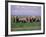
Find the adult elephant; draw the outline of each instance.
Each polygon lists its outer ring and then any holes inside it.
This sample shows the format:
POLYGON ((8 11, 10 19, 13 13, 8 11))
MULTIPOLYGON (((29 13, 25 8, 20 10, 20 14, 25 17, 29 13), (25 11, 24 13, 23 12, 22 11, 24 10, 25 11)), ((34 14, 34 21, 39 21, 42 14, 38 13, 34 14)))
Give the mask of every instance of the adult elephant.
POLYGON ((40 18, 36 18, 36 22, 40 22, 41 21, 40 18))
POLYGON ((22 17, 24 18, 19 18, 20 23, 21 22, 25 22, 23 23, 27 22, 27 21, 26 17, 22 17))
POLYGON ((31 17, 33 22, 37 21, 36 20, 36 16, 33 16, 31 17))

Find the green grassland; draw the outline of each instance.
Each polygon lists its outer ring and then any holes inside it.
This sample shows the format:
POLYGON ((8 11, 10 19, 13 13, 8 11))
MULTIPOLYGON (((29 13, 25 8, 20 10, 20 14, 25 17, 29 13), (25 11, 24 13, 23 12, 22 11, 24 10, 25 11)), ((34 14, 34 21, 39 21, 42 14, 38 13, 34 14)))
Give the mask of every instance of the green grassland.
POLYGON ((41 23, 39 22, 34 22, 26 23, 18 22, 16 23, 11 23, 11 31, 24 31, 35 30, 40 30, 41 28, 41 23))

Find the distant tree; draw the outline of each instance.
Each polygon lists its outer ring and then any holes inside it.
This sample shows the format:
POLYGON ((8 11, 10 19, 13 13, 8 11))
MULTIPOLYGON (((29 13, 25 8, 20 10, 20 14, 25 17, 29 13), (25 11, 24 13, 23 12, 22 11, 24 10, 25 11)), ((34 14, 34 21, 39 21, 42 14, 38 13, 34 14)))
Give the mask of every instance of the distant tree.
POLYGON ((16 22, 19 22, 19 19, 17 15, 16 20, 16 22))
POLYGON ((15 23, 15 18, 14 16, 13 22, 15 23))

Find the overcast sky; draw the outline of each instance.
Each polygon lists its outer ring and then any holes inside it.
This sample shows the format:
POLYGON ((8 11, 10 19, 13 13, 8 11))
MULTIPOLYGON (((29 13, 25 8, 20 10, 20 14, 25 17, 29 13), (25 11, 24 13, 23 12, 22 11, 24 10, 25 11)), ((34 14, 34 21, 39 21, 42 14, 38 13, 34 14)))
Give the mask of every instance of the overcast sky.
POLYGON ((22 16, 41 16, 41 6, 28 6, 16 5, 11 5, 11 15, 22 16))

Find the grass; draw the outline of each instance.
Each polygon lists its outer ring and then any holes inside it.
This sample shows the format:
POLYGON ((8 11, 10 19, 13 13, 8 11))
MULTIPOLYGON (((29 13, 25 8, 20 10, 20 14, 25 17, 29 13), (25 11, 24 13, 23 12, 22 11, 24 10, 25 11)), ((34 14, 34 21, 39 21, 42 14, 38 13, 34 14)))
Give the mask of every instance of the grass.
POLYGON ((11 30, 14 31, 20 31, 31 30, 37 30, 41 29, 41 25, 40 22, 35 22, 27 23, 23 23, 17 22, 19 23, 11 23, 11 30))

